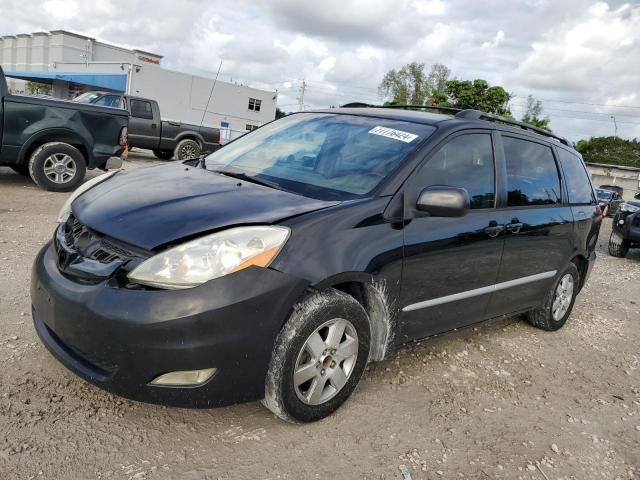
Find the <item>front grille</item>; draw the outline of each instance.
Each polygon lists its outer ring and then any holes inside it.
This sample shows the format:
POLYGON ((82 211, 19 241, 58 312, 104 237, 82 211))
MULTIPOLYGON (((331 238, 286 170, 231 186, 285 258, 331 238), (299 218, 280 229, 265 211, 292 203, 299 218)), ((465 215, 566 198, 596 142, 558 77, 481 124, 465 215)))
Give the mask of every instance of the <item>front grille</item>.
POLYGON ((119 245, 94 232, 81 223, 75 216, 71 215, 65 224, 64 239, 67 247, 77 252, 84 258, 94 260, 104 264, 109 264, 115 261, 123 263, 133 258, 139 257, 139 255, 123 246, 119 245))

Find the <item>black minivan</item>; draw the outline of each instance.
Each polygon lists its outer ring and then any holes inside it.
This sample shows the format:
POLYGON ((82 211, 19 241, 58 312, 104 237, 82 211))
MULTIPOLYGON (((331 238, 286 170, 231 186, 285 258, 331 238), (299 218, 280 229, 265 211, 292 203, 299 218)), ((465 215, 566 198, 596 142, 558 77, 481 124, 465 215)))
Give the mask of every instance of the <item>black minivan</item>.
POLYGON ((35 327, 46 347, 68 368, 97 386, 132 399, 184 407, 218 406, 259 399, 278 416, 289 421, 313 421, 331 414, 350 396, 369 361, 380 361, 402 345, 499 316, 525 313, 532 324, 549 331, 563 327, 593 265, 602 216, 582 159, 567 141, 549 132, 473 110, 432 112, 407 108, 344 108, 293 114, 270 123, 199 159, 107 174, 87 182, 71 196, 61 211, 53 240, 38 253, 33 269, 31 292, 35 327))

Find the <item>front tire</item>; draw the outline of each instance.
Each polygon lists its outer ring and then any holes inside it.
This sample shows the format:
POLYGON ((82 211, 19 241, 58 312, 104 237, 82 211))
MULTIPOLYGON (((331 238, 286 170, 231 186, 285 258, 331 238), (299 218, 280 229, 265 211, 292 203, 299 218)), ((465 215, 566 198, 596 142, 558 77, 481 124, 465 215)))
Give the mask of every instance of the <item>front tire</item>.
POLYGON ((276 339, 265 384, 265 397, 262 403, 279 417, 292 423, 316 421, 329 415, 341 406, 353 392, 366 367, 370 346, 370 327, 368 317, 362 306, 351 296, 332 288, 309 296, 295 306, 291 315, 276 339))
POLYGON ((175 159, 180 160, 186 160, 199 157, 201 154, 201 149, 200 144, 196 141, 192 139, 186 139, 179 141, 174 150, 174 155, 175 159))
POLYGON ((174 152, 170 150, 158 149, 153 150, 153 152, 156 157, 161 160, 170 160, 174 157, 174 152))
POLYGON ((544 330, 553 331, 560 329, 566 322, 571 313, 579 288, 580 276, 577 268, 574 263, 570 263, 557 278, 547 295, 543 307, 527 313, 527 319, 531 325, 544 330))
POLYGON ((614 257, 624 258, 628 253, 630 246, 630 242, 624 238, 614 231, 612 232, 609 240, 608 249, 610 255, 614 257))
POLYGON ((66 192, 74 190, 84 178, 86 173, 86 162, 81 152, 76 148, 66 143, 60 142, 50 142, 39 146, 33 153, 30 158, 28 166, 30 176, 37 185, 49 191, 58 192, 66 192))

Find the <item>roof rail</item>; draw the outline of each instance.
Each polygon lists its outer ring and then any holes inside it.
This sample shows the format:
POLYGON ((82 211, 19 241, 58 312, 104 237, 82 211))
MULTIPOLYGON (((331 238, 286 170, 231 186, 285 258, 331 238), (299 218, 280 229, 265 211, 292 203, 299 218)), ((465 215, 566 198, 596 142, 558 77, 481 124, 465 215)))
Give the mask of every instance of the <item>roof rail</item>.
POLYGON ((427 105, 384 105, 379 108, 403 109, 414 110, 430 110, 439 111, 452 114, 456 114, 462 111, 462 109, 450 107, 435 106, 427 105))
POLYGON ((537 133, 544 136, 554 138, 564 145, 571 146, 567 139, 557 135, 550 131, 522 122, 505 118, 500 116, 473 109, 464 109, 455 114, 456 118, 485 120, 517 127, 537 133))
POLYGON ((345 104, 340 107, 345 108, 377 108, 396 109, 419 110, 431 110, 454 114, 462 111, 462 109, 457 108, 436 106, 424 105, 410 105, 406 104, 388 105, 375 105, 359 102, 350 102, 352 103, 345 104))

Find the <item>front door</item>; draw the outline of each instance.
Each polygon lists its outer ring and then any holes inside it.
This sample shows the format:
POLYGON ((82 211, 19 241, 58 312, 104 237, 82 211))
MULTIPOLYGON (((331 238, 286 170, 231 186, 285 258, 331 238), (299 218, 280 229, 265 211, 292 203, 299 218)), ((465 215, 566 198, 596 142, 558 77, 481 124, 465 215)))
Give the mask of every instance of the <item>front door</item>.
POLYGON ((499 222, 505 226, 505 242, 500 271, 496 282, 500 287, 493 296, 487 312, 489 316, 494 316, 522 311, 534 307, 541 306, 556 276, 571 256, 573 249, 573 216, 570 206, 565 202, 557 163, 550 145, 522 136, 503 134, 500 139, 504 150, 499 150, 498 163, 506 180, 507 205, 499 211, 499 222))
POLYGON ((411 177, 405 189, 404 261, 400 302, 399 334, 397 340, 401 343, 458 328, 482 320, 491 294, 491 285, 495 283, 501 259, 504 237, 495 206, 496 198, 496 181, 493 140, 489 131, 472 131, 451 137, 424 162, 411 177), (414 209, 420 190, 433 185, 443 185, 466 188, 471 202, 471 208, 465 216, 458 218, 438 218, 424 215, 414 209))

